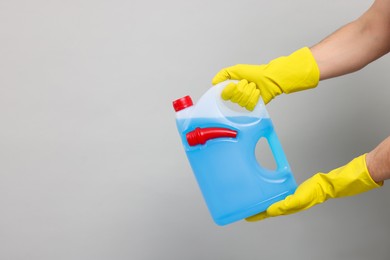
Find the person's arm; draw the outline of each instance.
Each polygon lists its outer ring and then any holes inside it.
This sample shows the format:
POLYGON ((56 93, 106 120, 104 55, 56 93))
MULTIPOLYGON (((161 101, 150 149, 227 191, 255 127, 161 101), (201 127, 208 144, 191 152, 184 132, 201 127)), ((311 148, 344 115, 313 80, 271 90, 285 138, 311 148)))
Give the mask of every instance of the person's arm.
POLYGON ((377 182, 381 182, 385 180, 390 179, 390 136, 382 142, 373 150, 367 154, 366 158, 366 162, 368 170, 373 180, 377 182))
POLYGON ((319 68, 321 80, 347 74, 359 70, 368 64, 384 55, 390 51, 390 0, 376 0, 372 6, 360 17, 356 20, 344 26, 314 46, 310 48, 319 68))
MULTIPOLYGON (((320 74, 320 80, 335 77, 353 72, 359 70, 368 64, 386 54, 390 51, 390 0, 376 0, 372 6, 360 17, 356 20, 344 26, 314 46, 310 48, 319 68, 320 74)), ((390 178, 390 137, 388 137, 373 150, 367 154, 366 161, 369 172, 374 181, 380 182, 390 178)))

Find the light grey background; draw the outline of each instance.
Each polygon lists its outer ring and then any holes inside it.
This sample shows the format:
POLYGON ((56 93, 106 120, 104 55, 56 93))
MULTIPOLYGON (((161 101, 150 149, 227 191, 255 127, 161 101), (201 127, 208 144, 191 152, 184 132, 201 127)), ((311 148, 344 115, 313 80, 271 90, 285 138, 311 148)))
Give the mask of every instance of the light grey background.
MULTIPOLYGON (((254 223, 240 222, 224 227, 216 226, 211 220, 184 153, 175 124, 171 101, 189 93, 195 101, 210 87, 211 78, 221 68, 239 63, 264 63, 302 47, 313 45, 344 24, 356 18, 369 7, 372 1, 297 0, 249 1, 181 1, 177 0, 159 1, 132 0, 128 1, 22 1, 0 0, 0 259, 143 259, 390 259, 389 191, 387 187, 354 197, 334 200, 298 214, 254 223)), ((314 90, 279 97, 267 106, 298 183, 303 181, 319 171, 329 171, 372 149, 390 133, 389 109, 390 57, 384 57, 357 73, 323 82, 314 90)))

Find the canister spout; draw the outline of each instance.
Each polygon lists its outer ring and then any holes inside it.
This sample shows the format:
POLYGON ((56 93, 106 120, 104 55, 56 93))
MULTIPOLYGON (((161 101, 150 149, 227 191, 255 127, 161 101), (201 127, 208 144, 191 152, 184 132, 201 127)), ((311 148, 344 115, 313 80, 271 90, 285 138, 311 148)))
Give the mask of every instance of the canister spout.
POLYGON ((187 141, 190 146, 195 146, 200 144, 204 144, 209 140, 217 138, 235 138, 237 135, 237 131, 225 128, 220 128, 216 127, 212 128, 203 128, 197 127, 196 129, 186 134, 187 141))

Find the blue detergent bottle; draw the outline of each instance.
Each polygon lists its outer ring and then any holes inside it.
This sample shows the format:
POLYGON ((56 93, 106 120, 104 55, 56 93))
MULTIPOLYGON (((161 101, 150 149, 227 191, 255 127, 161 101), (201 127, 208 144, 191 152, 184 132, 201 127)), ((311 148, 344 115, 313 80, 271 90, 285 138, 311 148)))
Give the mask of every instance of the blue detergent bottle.
POLYGON ((283 199, 294 192, 297 186, 282 147, 274 130, 272 122, 261 98, 253 111, 232 109, 221 97, 222 90, 230 81, 225 81, 209 89, 199 100, 195 106, 189 96, 184 97, 173 102, 176 113, 176 123, 187 156, 209 211, 215 223, 219 225, 226 225, 264 211, 272 204, 283 199), (266 138, 276 163, 276 170, 270 170, 260 165, 256 158, 255 152, 256 146, 260 138, 266 138))

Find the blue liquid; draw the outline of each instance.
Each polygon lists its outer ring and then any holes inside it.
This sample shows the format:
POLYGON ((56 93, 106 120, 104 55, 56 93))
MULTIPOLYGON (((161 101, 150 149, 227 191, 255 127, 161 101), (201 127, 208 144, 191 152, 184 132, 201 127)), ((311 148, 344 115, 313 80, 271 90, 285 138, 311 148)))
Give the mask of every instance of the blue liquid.
POLYGON ((272 204, 295 192, 296 184, 285 156, 272 124, 270 118, 231 117, 233 118, 198 118, 186 120, 177 120, 177 125, 182 138, 183 145, 195 176, 209 210, 215 222, 219 225, 225 225, 245 218, 264 211, 272 204), (203 145, 189 146, 186 139, 186 134, 197 127, 223 127, 238 131, 236 138, 218 138, 208 141, 203 145), (257 141, 263 137, 267 139, 276 162, 277 169, 272 171, 262 167, 256 160, 255 151, 257 141))

